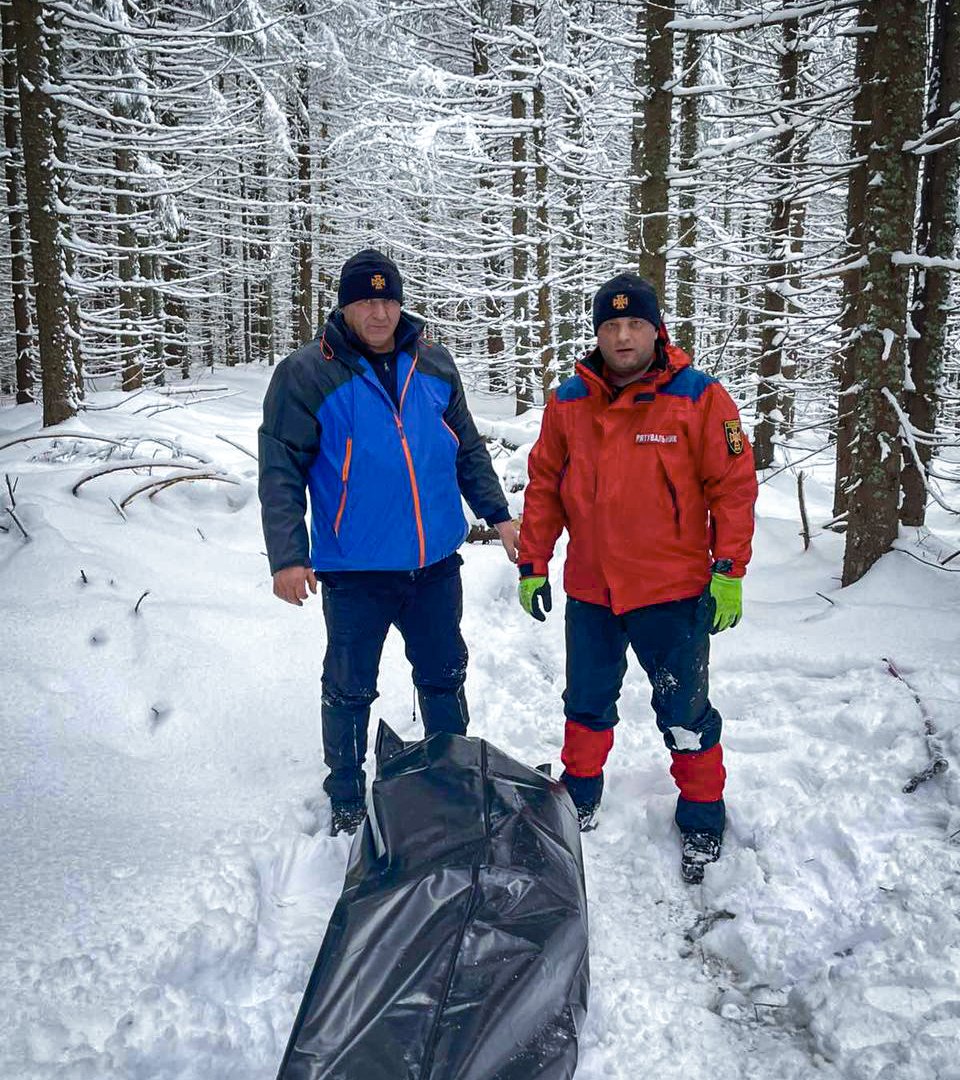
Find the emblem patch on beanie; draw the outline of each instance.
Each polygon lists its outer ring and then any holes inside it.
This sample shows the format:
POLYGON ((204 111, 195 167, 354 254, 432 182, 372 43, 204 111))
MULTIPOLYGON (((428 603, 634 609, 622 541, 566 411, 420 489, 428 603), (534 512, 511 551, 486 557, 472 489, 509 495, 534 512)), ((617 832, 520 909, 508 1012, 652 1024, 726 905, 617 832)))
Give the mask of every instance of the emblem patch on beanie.
POLYGON ((623 311, 627 307, 629 302, 628 298, 625 294, 621 293, 615 296, 612 301, 612 306, 617 310, 623 311))
POLYGON ((724 430, 729 453, 733 455, 739 455, 743 453, 744 449, 744 439, 741 425, 739 420, 728 420, 724 422, 724 430))
POLYGON ((378 291, 381 291, 386 288, 386 278, 381 274, 377 273, 372 276, 371 281, 371 286, 378 291))

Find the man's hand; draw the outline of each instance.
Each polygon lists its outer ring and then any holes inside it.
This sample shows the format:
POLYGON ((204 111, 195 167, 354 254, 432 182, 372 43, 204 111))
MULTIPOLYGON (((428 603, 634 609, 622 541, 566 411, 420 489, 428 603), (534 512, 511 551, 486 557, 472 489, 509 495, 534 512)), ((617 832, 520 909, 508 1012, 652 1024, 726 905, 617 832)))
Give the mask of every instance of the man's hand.
POLYGON ((552 599, 550 586, 546 576, 530 576, 520 580, 518 588, 519 601, 525 612, 538 621, 544 622, 546 618, 544 612, 550 612, 552 608, 552 599))
POLYGON ((273 592, 276 597, 288 603, 298 606, 302 606, 302 602, 308 598, 307 588, 315 595, 317 591, 317 581, 312 569, 304 566, 291 566, 276 572, 273 576, 273 592))
POLYGON ((510 562, 516 564, 518 557, 519 531, 516 521, 511 520, 498 523, 494 526, 499 535, 500 540, 510 562))
POLYGON ((742 616, 742 578, 734 578, 721 573, 712 572, 710 584, 710 593, 715 603, 713 625, 710 632, 714 634, 737 625, 742 616))

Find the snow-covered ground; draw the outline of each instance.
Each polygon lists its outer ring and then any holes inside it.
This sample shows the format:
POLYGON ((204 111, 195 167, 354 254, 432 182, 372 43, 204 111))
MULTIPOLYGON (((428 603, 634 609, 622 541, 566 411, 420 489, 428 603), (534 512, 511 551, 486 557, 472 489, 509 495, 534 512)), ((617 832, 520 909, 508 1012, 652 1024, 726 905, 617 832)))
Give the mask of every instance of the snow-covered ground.
MULTIPOLYGON (((0 853, 0 1076, 5 1080, 261 1080, 274 1074, 342 878, 350 841, 327 838, 317 711, 324 628, 318 599, 297 610, 272 598, 260 534, 255 484, 255 434, 266 369, 207 372, 187 395, 101 393, 53 439, 0 449, 0 475, 16 483, 14 517, 0 510, 0 687, 0 853), (233 480, 180 483, 120 505, 149 476, 122 470, 70 488, 95 467, 151 458, 219 469, 233 480), (66 432, 112 438, 123 445, 74 439, 66 432)), ((785 472, 761 487, 755 562, 747 579, 745 622, 714 640, 713 697, 725 718, 729 827, 724 853, 698 889, 680 883, 668 759, 652 720, 644 678, 634 663, 625 686, 601 826, 583 838, 591 920, 592 992, 577 1078, 943 1080, 960 1080, 960 562, 940 571, 923 565, 960 548, 958 521, 937 510, 926 539, 913 532, 858 585, 839 591, 842 538, 815 528, 811 550, 802 549, 794 477, 785 472), (951 771, 904 795, 902 785, 929 762, 923 711, 937 728, 951 771)), ((562 604, 539 626, 515 602, 515 571, 494 545, 464 551, 471 729, 531 765, 558 758, 562 732, 562 604)), ((375 709, 406 738, 416 738, 409 673, 397 634, 390 635, 375 709)), ((36 408, 0 408, 0 444, 41 431, 36 408)), ((536 426, 508 421, 502 402, 473 397, 487 428, 532 440, 536 426)), ((830 516, 827 468, 806 480, 812 522, 830 516)), ((507 478, 523 477, 524 448, 497 461, 507 478)), ((0 506, 12 506, 5 481, 0 506)))

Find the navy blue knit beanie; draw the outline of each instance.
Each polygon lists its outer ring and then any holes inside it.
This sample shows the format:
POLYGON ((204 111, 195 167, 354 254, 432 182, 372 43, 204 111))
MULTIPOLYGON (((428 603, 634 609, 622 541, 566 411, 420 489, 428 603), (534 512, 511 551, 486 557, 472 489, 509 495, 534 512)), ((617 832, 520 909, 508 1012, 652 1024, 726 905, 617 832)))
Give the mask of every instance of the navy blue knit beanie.
POLYGON ((373 298, 398 301, 402 303, 403 295, 402 278, 396 265, 389 257, 374 249, 368 247, 347 260, 342 267, 338 291, 338 304, 341 308, 356 301, 373 298))
POLYGON ((661 323, 660 305, 655 291, 652 285, 637 274, 630 272, 625 272, 610 279, 599 288, 593 300, 593 324, 595 333, 602 323, 610 319, 624 317, 641 318, 652 324, 655 328, 659 328, 661 323))

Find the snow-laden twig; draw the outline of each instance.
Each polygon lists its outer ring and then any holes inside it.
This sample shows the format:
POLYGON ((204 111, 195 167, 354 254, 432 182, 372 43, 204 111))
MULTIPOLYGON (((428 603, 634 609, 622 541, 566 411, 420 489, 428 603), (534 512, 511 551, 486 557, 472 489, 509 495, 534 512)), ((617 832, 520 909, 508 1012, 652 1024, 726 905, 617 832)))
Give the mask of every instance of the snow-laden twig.
POLYGON ((121 502, 120 508, 125 509, 133 499, 142 494, 148 494, 151 498, 166 488, 174 484, 186 481, 209 480, 224 482, 234 485, 238 485, 242 482, 221 473, 195 471, 177 476, 165 478, 159 480, 154 478, 150 482, 135 489, 121 502))
POLYGON ((216 438, 239 450, 256 461, 258 460, 258 456, 254 453, 238 443, 231 440, 221 434, 217 434, 216 438))
POLYGON ((953 271, 960 271, 960 260, 952 260, 939 257, 924 256, 912 252, 894 251, 891 255, 891 262, 897 266, 920 267, 928 269, 941 269, 953 271))
POLYGON ((149 470, 156 468, 200 469, 201 465, 191 465, 179 460, 165 460, 148 459, 137 461, 131 461, 120 464, 108 465, 89 471, 79 478, 71 489, 71 493, 76 497, 81 486, 92 480, 115 472, 144 469, 149 470))
POLYGON ((891 405, 898 419, 901 433, 909 449, 926 491, 942 509, 952 514, 960 514, 960 510, 951 507, 931 486, 928 479, 927 471, 920 458, 914 437, 914 429, 909 419, 903 411, 895 396, 887 387, 882 387, 881 393, 891 405))

